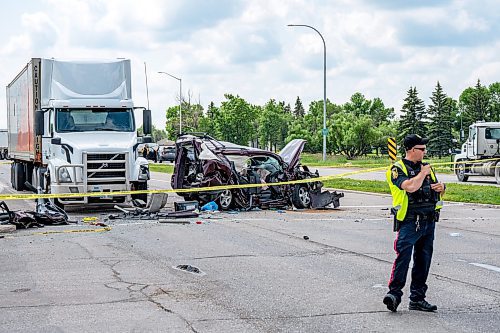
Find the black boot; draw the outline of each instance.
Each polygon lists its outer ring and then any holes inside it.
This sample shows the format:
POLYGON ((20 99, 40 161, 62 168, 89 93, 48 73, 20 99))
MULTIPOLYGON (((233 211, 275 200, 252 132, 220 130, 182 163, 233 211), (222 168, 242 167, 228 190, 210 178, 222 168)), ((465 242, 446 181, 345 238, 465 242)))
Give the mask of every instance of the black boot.
POLYGON ((400 303, 400 300, 395 296, 389 293, 387 294, 386 294, 383 300, 383 302, 387 307, 390 311, 395 312, 397 311, 397 308, 400 303))
POLYGON ((409 310, 416 310, 421 311, 432 312, 437 310, 437 306, 429 303, 425 300, 417 301, 412 301, 410 300, 409 306, 409 310))

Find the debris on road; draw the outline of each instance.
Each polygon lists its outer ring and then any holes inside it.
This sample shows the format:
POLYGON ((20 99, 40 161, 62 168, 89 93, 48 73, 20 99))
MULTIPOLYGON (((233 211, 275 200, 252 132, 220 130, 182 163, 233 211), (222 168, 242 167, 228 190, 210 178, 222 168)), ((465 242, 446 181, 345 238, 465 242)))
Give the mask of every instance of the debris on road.
POLYGON ((0 224, 11 224, 15 225, 16 229, 25 229, 34 227, 39 228, 43 227, 46 225, 64 225, 68 224, 68 217, 66 213, 47 199, 37 199, 36 211, 11 211, 4 201, 0 202, 0 224))

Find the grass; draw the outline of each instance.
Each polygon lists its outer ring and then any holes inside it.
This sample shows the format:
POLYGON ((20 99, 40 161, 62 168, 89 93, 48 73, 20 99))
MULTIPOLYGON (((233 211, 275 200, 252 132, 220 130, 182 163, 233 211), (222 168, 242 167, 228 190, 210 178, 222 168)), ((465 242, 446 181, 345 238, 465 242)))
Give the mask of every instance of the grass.
MULTIPOLYGON (((334 155, 327 155, 326 161, 322 161, 322 154, 313 154, 303 153, 301 156, 301 163, 308 166, 342 167, 349 167, 372 168, 387 166, 391 163, 387 155, 378 155, 380 156, 372 155, 364 156, 349 160, 344 156, 334 155)), ((436 166, 433 168, 441 173, 453 173, 452 166, 452 157, 448 156, 449 157, 437 158, 433 158, 425 159, 424 161, 436 166)), ((398 159, 402 158, 398 155, 398 159)))
POLYGON ((150 171, 166 173, 172 174, 173 172, 173 165, 169 164, 155 163, 157 164, 150 163, 149 166, 150 171))
MULTIPOLYGON (((493 186, 471 185, 448 183, 446 185, 447 189, 443 200, 448 201, 500 205, 500 188, 493 186)), ((385 181, 371 180, 356 180, 348 178, 340 178, 323 182, 327 188, 354 190, 375 193, 391 194, 389 188, 385 181)))

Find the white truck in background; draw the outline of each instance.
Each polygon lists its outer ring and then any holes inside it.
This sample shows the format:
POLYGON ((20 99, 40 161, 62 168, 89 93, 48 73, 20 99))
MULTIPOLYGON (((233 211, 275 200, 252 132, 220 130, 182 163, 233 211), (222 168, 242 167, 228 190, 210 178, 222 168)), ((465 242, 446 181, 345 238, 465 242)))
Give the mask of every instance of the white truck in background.
POLYGON ((493 176, 498 184, 500 184, 500 122, 477 122, 469 126, 469 135, 466 142, 462 146, 460 154, 455 155, 454 160, 454 167, 456 176, 459 181, 463 182, 467 181, 470 176, 493 176))
MULTIPOLYGON (((56 199, 56 205, 83 205, 91 203, 110 203, 125 202, 130 196, 111 196, 109 192, 147 189, 149 174, 148 162, 136 152, 139 144, 152 141, 150 136, 138 137, 133 109, 143 109, 143 126, 145 135, 151 134, 151 111, 144 108, 134 108, 131 91, 131 75, 130 60, 121 59, 105 61, 66 61, 51 59, 33 58, 7 87, 8 142, 12 186, 16 190, 26 190, 25 182, 52 194, 100 192, 103 196, 69 196, 56 199)), ((145 200, 148 195, 140 194, 134 197, 145 200)))
POLYGON ((0 160, 3 160, 7 158, 8 156, 8 130, 6 129, 0 129, 0 160))

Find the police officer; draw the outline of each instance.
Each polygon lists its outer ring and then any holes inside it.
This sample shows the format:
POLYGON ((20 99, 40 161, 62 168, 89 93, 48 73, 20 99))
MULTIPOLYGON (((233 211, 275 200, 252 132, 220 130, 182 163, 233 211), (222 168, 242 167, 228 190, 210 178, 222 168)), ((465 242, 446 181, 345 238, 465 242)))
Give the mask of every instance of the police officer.
POLYGON ((388 170, 386 175, 393 199, 393 206, 391 210, 394 215, 395 230, 397 234, 394 246, 397 256, 394 262, 389 282, 389 291, 384 297, 383 302, 389 310, 396 312, 398 306, 401 302, 402 290, 405 284, 410 261, 413 253, 413 265, 411 277, 409 310, 429 311, 437 311, 437 306, 429 303, 425 300, 427 287, 426 283, 432 258, 435 224, 439 217, 439 212, 442 207, 441 199, 445 190, 445 185, 438 182, 435 173, 429 164, 421 162, 425 154, 428 140, 412 133, 404 139, 404 145, 406 152, 405 158, 394 163, 388 170))

